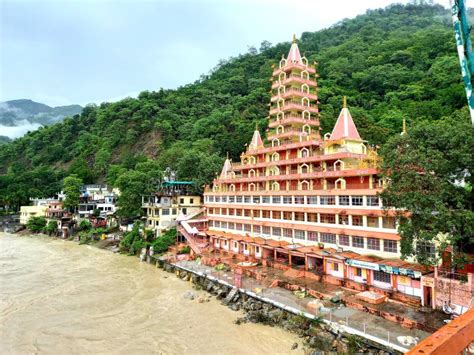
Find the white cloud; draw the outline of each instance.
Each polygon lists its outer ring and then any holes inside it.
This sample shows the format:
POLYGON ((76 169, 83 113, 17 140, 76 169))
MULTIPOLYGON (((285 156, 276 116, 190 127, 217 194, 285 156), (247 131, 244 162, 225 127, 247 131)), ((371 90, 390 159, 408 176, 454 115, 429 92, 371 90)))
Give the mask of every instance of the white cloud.
POLYGON ((31 123, 26 120, 18 121, 18 125, 13 127, 0 125, 0 136, 6 136, 13 139, 22 136, 28 132, 28 131, 32 131, 37 129, 42 126, 41 125, 37 123, 31 123))

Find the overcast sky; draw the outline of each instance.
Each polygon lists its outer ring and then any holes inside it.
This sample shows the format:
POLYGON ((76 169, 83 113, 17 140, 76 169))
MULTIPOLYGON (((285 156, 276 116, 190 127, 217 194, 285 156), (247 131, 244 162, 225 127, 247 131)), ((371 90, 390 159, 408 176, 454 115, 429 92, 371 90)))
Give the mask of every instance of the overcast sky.
MULTIPOLYGON (((76 103, 81 105, 132 96, 143 90, 156 90, 160 88, 174 88, 192 82, 215 66, 220 60, 246 52, 251 44, 258 48, 263 39, 275 43, 291 40, 293 32, 299 37, 303 31, 315 31, 329 26, 345 18, 351 18, 370 9, 384 7, 394 2, 408 2, 388 0, 256 0, 154 0, 88 1, 71 0, 53 1, 23 0, 11 1, 0 0, 0 101, 23 98, 28 98, 54 106, 76 103)), ((448 0, 438 0, 440 4, 448 5, 448 0)))

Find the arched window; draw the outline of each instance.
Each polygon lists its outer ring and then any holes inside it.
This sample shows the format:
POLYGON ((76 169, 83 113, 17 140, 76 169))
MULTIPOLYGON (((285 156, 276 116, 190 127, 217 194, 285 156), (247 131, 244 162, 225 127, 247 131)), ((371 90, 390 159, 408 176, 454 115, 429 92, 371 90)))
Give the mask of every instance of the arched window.
POLYGON ((272 140, 272 147, 279 146, 280 144, 280 143, 279 139, 276 138, 272 140))
POLYGON ((309 125, 305 125, 301 128, 303 128, 303 132, 309 134, 311 133, 311 129, 309 125))
POLYGON ((270 176, 272 176, 279 175, 280 171, 278 167, 274 167, 270 168, 269 172, 270 176))
POLYGON ((230 192, 235 192, 235 185, 233 184, 232 183, 229 187, 230 192))
POLYGON ((302 112, 302 115, 303 119, 310 119, 311 116, 309 111, 307 110, 306 110, 302 112))
POLYGON ((273 153, 271 157, 271 161, 278 161, 279 159, 279 154, 280 153, 277 152, 273 153))
POLYGON ((256 162, 256 158, 253 156, 252 155, 249 159, 249 164, 255 164, 256 162))
POLYGON ((279 125, 277 128, 277 134, 285 133, 284 132, 284 127, 283 125, 279 125))
POLYGON ((338 190, 344 190, 346 187, 346 182, 344 178, 340 178, 335 181, 335 189, 338 190))
POLYGON ((285 101, 283 98, 280 98, 277 102, 277 107, 280 109, 284 107, 285 101))
POLYGON ((287 63, 286 59, 282 58, 279 63, 279 65, 280 69, 284 67, 285 65, 286 67, 286 61, 287 63))
POLYGON ((301 190, 309 190, 310 185, 308 181, 302 181, 301 184, 301 190))
POLYGON ((286 74, 285 72, 281 72, 279 75, 279 81, 281 82, 285 80, 286 78, 286 74))
POLYGON ((344 165, 345 166, 344 162, 340 160, 336 160, 338 161, 334 162, 333 166, 335 171, 345 170, 344 169, 344 165))
POLYGON ((302 148, 301 151, 301 158, 304 158, 309 157, 309 150, 306 148, 302 148))
POLYGON ((256 184, 253 183, 249 184, 249 191, 255 191, 255 185, 256 184))
POLYGON ((251 169, 250 171, 249 169, 248 176, 249 178, 254 177, 255 177, 255 170, 251 169))
POLYGON ((283 112, 278 112, 277 115, 277 120, 281 120, 284 119, 285 115, 285 113, 283 112))
POLYGON ((305 106, 309 107, 310 105, 310 101, 307 97, 303 97, 305 98, 302 98, 302 105, 305 106))
POLYGON ((330 134, 329 132, 325 134, 324 137, 325 140, 330 140, 331 138, 331 132, 330 134))
POLYGON ((306 93, 309 94, 309 86, 306 84, 302 84, 301 87, 301 91, 306 93))
POLYGON ((306 57, 302 57, 301 60, 302 64, 306 66, 308 65, 308 61, 306 57))
POLYGON ((279 95, 283 95, 285 92, 285 86, 282 85, 278 87, 278 93, 279 95))
POLYGON ((301 165, 300 169, 300 173, 303 174, 305 174, 309 172, 309 166, 306 164, 302 164, 304 165, 301 165))
POLYGON ((309 73, 305 70, 301 72, 301 78, 307 80, 309 79, 309 73))
POLYGON ((271 190, 275 191, 279 191, 280 190, 280 186, 278 182, 273 182, 271 186, 271 190))

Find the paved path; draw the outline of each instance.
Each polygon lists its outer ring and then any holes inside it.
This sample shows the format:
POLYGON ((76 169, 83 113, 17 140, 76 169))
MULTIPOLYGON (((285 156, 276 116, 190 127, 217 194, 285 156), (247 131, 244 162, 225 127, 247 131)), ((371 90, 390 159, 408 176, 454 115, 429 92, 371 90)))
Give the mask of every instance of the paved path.
MULTIPOLYGON (((360 331, 364 331, 364 327, 366 333, 392 343, 405 346, 396 340, 398 336, 405 336, 416 337, 421 340, 431 334, 421 330, 403 328, 399 324, 371 314, 343 306, 331 306, 330 310, 323 312, 317 312, 307 307, 307 303, 312 299, 307 298, 301 299, 297 297, 290 291, 279 287, 269 288, 262 282, 256 280, 242 275, 242 283, 240 288, 255 292, 260 296, 289 306, 298 310, 306 312, 341 324, 345 324, 360 331)), ((233 272, 216 271, 214 268, 204 265, 200 265, 195 261, 179 261, 175 264, 194 271, 207 274, 233 285, 235 285, 233 272)), ((328 306, 327 301, 324 306, 328 306)))

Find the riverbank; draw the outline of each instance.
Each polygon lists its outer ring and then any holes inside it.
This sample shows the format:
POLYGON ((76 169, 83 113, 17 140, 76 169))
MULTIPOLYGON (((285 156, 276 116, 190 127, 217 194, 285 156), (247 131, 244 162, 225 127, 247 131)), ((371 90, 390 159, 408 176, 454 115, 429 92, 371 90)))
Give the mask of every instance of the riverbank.
POLYGON ((224 307, 213 297, 209 298, 204 290, 192 290, 191 285, 136 259, 95 248, 48 237, 26 236, 20 237, 0 232, 0 276, 2 287, 0 291, 0 331, 2 338, 0 354, 48 353, 138 353, 195 354, 224 353, 235 354, 286 353, 303 354, 303 346, 300 338, 281 329, 251 323, 239 325, 234 324, 235 318, 245 316, 224 307), (197 297, 192 301, 185 296, 191 291, 197 297), (295 343, 299 344, 296 350, 291 350, 295 343), (205 302, 199 303, 199 298, 206 298, 205 302))

